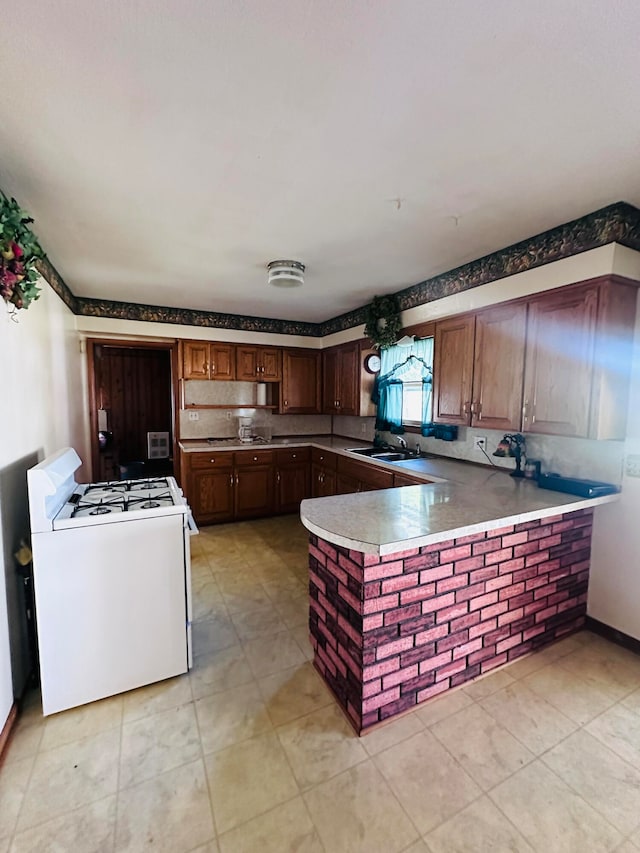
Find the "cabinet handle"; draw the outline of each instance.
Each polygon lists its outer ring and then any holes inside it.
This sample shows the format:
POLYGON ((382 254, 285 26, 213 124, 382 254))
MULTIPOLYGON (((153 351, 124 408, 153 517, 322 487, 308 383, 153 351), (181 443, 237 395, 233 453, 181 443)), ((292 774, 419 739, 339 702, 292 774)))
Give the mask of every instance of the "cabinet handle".
POLYGON ((253 459, 254 462, 257 462, 258 461, 258 457, 256 456, 254 456, 253 459))
POLYGON ((292 455, 293 460, 294 459, 298 457, 297 456, 294 452, 292 455))
POLYGON ((468 415, 470 410, 470 406, 469 401, 465 401, 463 404, 463 413, 464 415, 468 415))
POLYGON ((232 472, 230 475, 230 486, 233 487, 234 483, 234 476, 232 472))
POLYGON ((288 402, 286 399, 284 402, 284 406, 285 408, 288 407, 288 402))
POLYGON ((529 400, 524 400, 522 408, 522 415, 524 420, 528 420, 529 406, 529 400))
POLYGON ((280 483, 280 471, 276 472, 276 482, 279 483, 280 483))
POLYGON ((210 463, 215 464, 215 458, 211 458, 210 461, 210 463))
POLYGON ((216 367, 215 363, 212 363, 211 366, 210 371, 213 376, 216 372, 216 367))

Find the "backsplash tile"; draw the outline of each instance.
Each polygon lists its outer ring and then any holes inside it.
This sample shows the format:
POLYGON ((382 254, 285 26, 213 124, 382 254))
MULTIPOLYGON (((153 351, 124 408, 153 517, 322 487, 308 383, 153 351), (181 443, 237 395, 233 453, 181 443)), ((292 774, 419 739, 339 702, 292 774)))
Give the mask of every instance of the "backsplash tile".
MULTIPOLYGON (((530 434, 526 434, 527 455, 531 459, 540 460, 542 473, 556 472, 561 475, 600 480, 617 484, 621 483, 624 452, 624 442, 596 440, 530 434)), ((449 442, 408 433, 403 436, 411 449, 418 443, 423 452, 432 453, 451 458, 489 465, 490 463, 482 453, 474 449, 473 440, 476 435, 485 436, 487 440, 487 453, 497 467, 515 470, 515 461, 510 458, 493 457, 492 455, 505 432, 486 429, 482 427, 474 428, 459 427, 458 441, 449 442)), ((382 438, 392 444, 397 443, 397 436, 384 432, 382 438)))

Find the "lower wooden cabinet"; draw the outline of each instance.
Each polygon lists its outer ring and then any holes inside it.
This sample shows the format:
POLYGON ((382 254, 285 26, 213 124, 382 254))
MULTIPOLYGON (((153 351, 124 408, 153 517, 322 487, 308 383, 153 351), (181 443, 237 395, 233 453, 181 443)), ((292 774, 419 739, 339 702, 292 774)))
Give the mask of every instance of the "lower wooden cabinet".
POLYGON ((298 512, 302 501, 309 497, 323 497, 426 482, 409 474, 395 473, 360 460, 356 460, 317 448, 295 447, 289 449, 182 453, 183 485, 196 522, 203 525, 298 512))
POLYGON ((233 453, 193 453, 183 454, 181 470, 186 494, 195 519, 198 524, 209 524, 230 521, 234 516, 234 486, 233 453))
POLYGON ((292 513, 298 511, 302 500, 310 496, 310 475, 309 464, 311 455, 308 448, 296 448, 296 449, 276 451, 275 496, 275 512, 280 513, 292 513))
POLYGON ((235 488, 234 501, 234 516, 238 519, 261 517, 271 515, 274 508, 274 451, 243 451, 235 453, 234 484, 235 488))
POLYGON ((388 488, 393 487, 393 480, 394 474, 390 471, 381 469, 364 462, 350 459, 340 456, 337 461, 337 468, 336 491, 340 494, 388 488))
POLYGON ((316 448, 312 448, 312 452, 311 459, 312 463, 311 470, 311 491, 313 497, 325 497, 337 494, 336 476, 337 462, 337 454, 316 448))

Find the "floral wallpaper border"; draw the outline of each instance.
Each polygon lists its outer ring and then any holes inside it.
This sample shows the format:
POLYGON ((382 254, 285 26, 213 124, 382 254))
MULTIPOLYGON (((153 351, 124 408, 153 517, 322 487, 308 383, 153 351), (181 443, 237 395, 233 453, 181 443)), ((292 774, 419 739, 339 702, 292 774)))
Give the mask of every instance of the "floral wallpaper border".
MULTIPOLYGON (((614 242, 640 251, 640 210, 625 202, 619 202, 404 289, 397 293, 402 311, 497 280, 614 242)), ((39 262, 39 271, 52 288, 75 314, 102 318, 134 320, 289 335, 321 337, 364 324, 365 306, 320 323, 293 321, 103 300, 75 297, 51 262, 46 258, 39 262)))

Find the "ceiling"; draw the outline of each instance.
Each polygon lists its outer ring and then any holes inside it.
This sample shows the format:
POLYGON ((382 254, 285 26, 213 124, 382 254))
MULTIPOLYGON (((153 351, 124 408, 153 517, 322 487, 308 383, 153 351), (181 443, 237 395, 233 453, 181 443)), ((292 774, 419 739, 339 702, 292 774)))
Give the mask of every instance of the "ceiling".
POLYGON ((367 303, 374 294, 390 293, 622 199, 640 207, 640 53, 637 42, 640 8, 635 0, 495 0, 481 3, 466 0, 119 0, 16 3, 2 20, 0 107, 0 185, 36 218, 35 230, 54 265, 75 295, 318 323, 367 303), (307 264, 305 287, 284 291, 267 286, 266 262, 282 257, 307 264))

